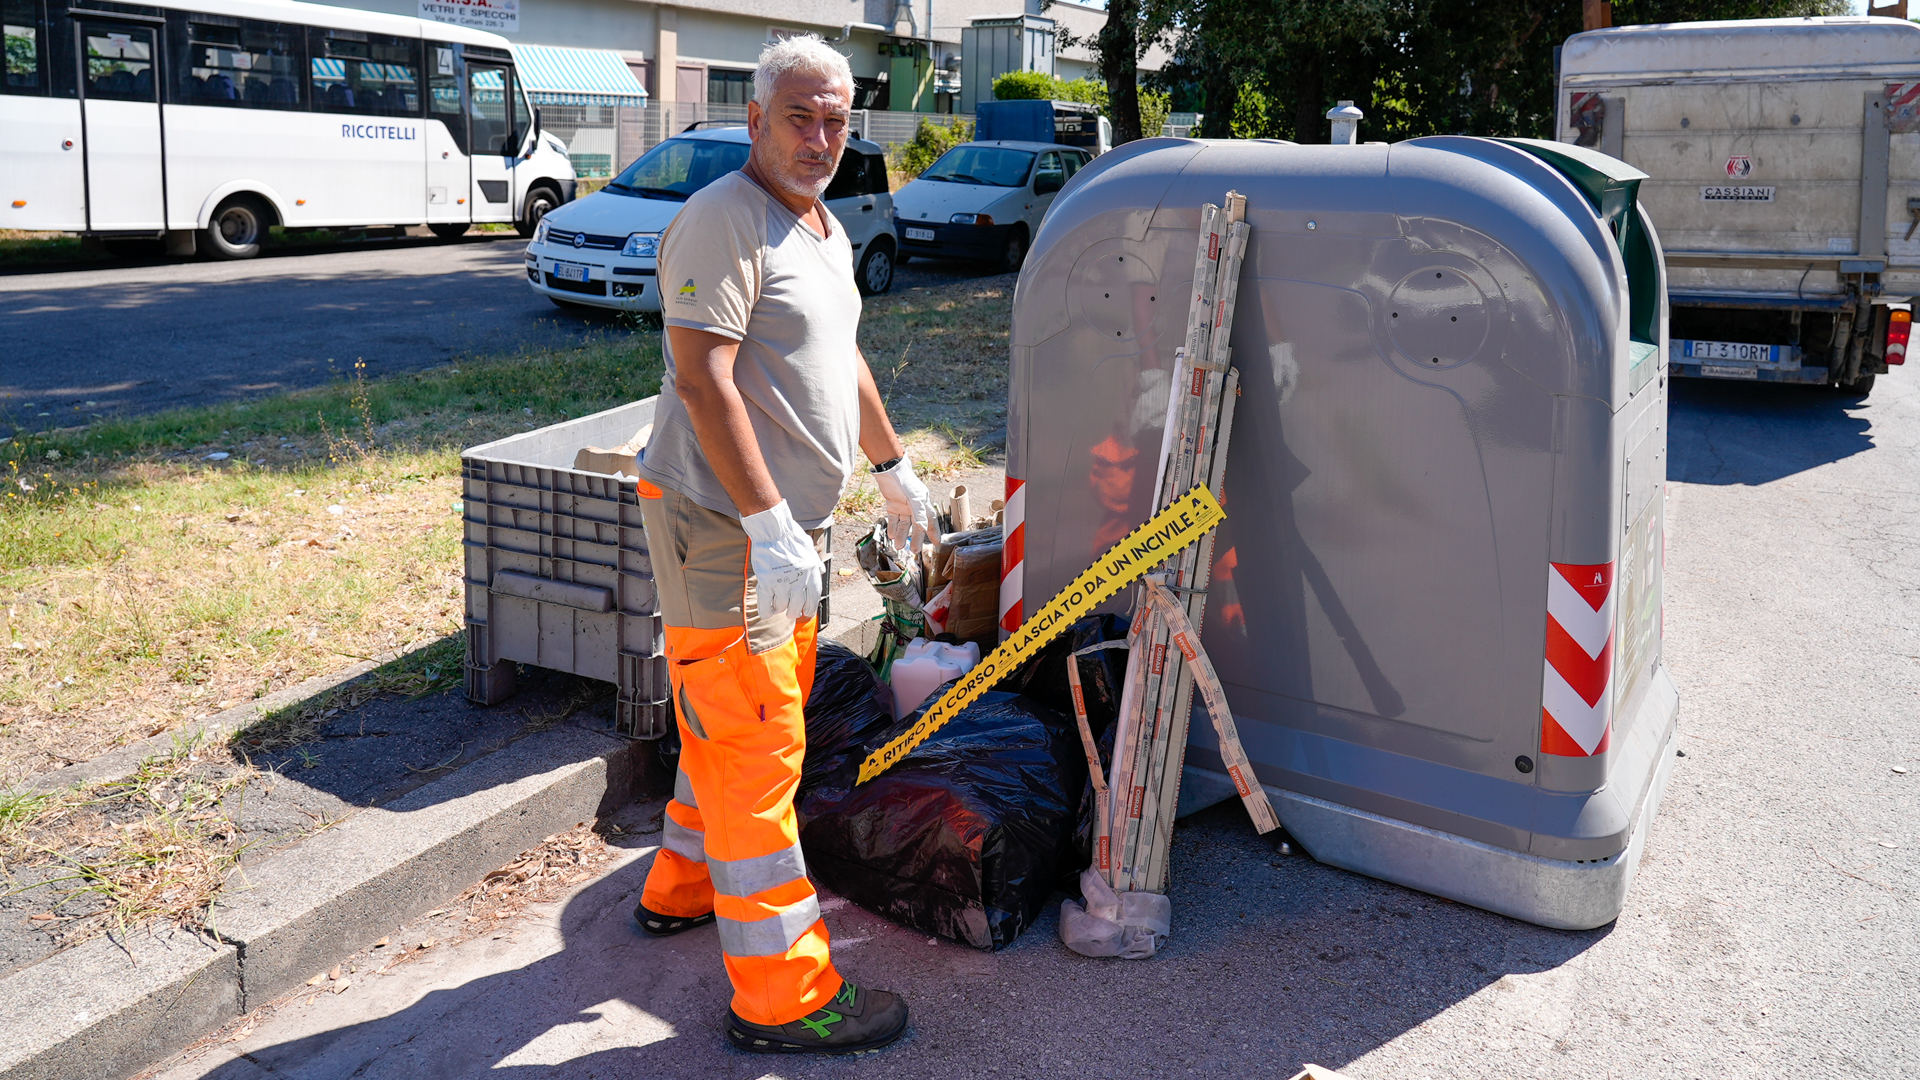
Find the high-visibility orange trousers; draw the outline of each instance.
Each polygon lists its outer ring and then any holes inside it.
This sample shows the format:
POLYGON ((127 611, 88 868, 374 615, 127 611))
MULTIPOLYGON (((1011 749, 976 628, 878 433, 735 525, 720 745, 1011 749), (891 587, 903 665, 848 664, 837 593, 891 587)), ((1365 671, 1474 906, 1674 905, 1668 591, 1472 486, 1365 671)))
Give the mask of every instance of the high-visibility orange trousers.
POLYGON ((734 988, 733 1009, 745 1021, 777 1027, 827 1005, 843 984, 829 956, 829 937, 801 852, 793 803, 805 751, 804 703, 812 683, 818 620, 763 616, 757 610, 746 535, 736 519, 700 506, 679 493, 640 482, 642 517, 665 626, 665 647, 682 746, 673 799, 667 805, 662 845, 646 881, 641 903, 654 912, 681 918, 714 912, 725 965, 734 988))

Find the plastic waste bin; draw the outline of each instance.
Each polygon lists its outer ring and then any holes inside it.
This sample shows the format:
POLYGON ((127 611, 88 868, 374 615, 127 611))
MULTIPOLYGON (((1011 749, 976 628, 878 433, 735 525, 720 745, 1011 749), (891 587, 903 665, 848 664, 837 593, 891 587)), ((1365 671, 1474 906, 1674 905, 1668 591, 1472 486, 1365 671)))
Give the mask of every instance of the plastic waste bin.
MULTIPOLYGON (((1639 172, 1593 151, 1551 143, 1446 137, 1364 147, 1147 139, 1097 159, 1062 192, 1038 235, 1016 293, 1012 335, 1004 629, 1149 514, 1170 375, 1187 314, 1200 206, 1234 188, 1247 195, 1252 226, 1231 341, 1241 381, 1205 637, 1249 753, 1289 832, 1322 861, 1549 927, 1594 928, 1619 914, 1671 765, 1678 697, 1660 653, 1667 397, 1665 292, 1659 242, 1636 198, 1639 172)), ((1231 795, 1208 723, 1192 722, 1183 809, 1231 795)))
MULTIPOLYGON (((465 692, 470 701, 495 705, 514 694, 518 662, 611 682, 618 687, 614 729, 618 734, 654 740, 675 734, 661 620, 634 478, 573 467, 581 448, 619 446, 652 422, 657 398, 650 398, 469 448, 462 453, 466 636, 465 692)), ((819 612, 821 626, 830 622, 831 553, 829 549, 819 612)))

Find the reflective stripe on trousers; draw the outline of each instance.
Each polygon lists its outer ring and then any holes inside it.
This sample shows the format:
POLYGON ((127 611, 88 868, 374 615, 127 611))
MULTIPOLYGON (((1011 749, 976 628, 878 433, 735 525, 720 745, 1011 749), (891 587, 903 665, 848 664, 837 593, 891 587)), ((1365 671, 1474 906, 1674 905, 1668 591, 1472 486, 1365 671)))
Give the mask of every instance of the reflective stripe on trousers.
POLYGON ((815 625, 808 619, 797 626, 792 640, 755 655, 741 634, 667 626, 665 630, 682 745, 674 797, 667 806, 661 850, 648 876, 642 902, 652 911, 684 918, 713 911, 726 967, 735 989, 733 1010, 749 1022, 772 1025, 790 1022, 828 1003, 843 983, 830 961, 828 935, 801 851, 792 803, 804 754, 803 688, 811 689, 815 625))

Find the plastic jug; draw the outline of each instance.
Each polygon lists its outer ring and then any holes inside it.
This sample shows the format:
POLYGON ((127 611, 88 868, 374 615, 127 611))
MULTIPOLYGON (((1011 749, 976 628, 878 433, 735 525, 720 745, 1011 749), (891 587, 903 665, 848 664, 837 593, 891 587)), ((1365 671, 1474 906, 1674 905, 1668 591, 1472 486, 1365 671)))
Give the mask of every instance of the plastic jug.
POLYGON ((895 719, 899 719, 920 706, 937 689, 950 680, 959 677, 978 663, 981 655, 979 645, 973 641, 962 645, 953 645, 928 639, 915 639, 907 644, 904 654, 894 662, 890 673, 895 705, 895 719))

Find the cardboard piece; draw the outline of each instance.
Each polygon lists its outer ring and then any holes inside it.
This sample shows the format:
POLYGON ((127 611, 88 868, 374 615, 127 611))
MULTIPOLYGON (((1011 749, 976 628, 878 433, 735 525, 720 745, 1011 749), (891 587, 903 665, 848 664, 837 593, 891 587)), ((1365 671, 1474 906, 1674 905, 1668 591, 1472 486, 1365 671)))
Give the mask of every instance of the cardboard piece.
POLYGON ((573 468, 578 471, 630 477, 635 475, 634 462, 650 436, 653 425, 649 423, 624 444, 615 448, 583 447, 576 453, 573 468))

